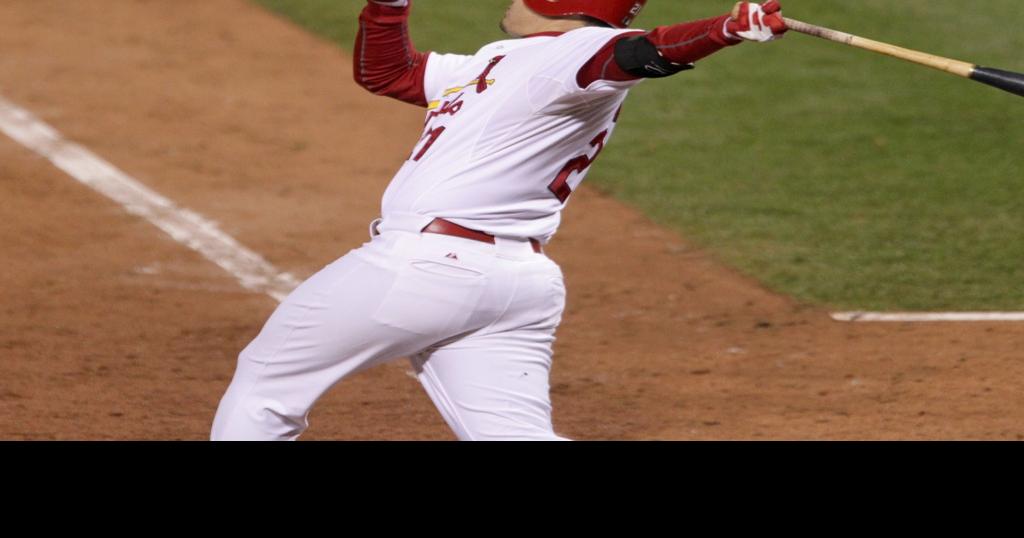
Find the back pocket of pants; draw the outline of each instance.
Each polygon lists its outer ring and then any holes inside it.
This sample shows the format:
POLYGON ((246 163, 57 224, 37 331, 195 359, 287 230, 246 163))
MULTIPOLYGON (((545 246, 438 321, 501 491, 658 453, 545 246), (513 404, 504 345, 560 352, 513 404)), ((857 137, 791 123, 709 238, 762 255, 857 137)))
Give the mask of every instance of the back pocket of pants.
POLYGON ((478 307, 486 284, 486 278, 483 273, 467 267, 425 259, 414 259, 405 264, 398 272, 395 281, 372 316, 373 320, 385 325, 418 334, 435 336, 439 339, 449 337, 470 329, 467 324, 478 307))

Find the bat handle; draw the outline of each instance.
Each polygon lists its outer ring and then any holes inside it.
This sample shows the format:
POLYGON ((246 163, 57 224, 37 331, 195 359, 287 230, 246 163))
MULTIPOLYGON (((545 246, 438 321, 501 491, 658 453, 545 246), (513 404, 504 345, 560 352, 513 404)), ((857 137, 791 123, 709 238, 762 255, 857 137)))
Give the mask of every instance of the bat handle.
POLYGON ((791 30, 798 32, 832 41, 843 43, 849 45, 853 42, 856 36, 846 33, 824 27, 807 23, 794 19, 784 17, 783 19, 787 27, 791 30))

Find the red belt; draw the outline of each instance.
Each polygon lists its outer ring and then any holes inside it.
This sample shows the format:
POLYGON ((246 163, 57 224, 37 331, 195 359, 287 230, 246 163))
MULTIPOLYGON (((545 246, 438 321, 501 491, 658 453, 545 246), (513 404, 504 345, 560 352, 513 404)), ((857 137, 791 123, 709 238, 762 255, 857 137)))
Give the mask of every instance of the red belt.
MULTIPOLYGON (((486 233, 481 231, 470 229, 441 218, 436 218, 421 230, 421 232, 432 233, 454 236, 483 242, 491 244, 495 244, 495 236, 486 233)), ((529 241, 535 253, 542 253, 541 242, 530 237, 529 241)))

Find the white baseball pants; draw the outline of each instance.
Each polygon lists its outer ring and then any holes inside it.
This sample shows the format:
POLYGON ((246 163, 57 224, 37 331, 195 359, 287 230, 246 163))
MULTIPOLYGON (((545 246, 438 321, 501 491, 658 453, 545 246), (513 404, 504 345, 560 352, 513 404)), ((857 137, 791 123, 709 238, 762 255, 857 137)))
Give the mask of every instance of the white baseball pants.
POLYGON ((535 253, 528 241, 496 238, 496 245, 445 235, 389 229, 321 270, 295 290, 274 312, 256 338, 241 352, 234 378, 220 403, 212 428, 212 440, 295 440, 308 426, 308 413, 318 398, 347 375, 401 357, 410 357, 416 376, 459 440, 564 440, 552 431, 549 379, 554 335, 564 309, 565 291, 560 267, 543 254, 535 253))

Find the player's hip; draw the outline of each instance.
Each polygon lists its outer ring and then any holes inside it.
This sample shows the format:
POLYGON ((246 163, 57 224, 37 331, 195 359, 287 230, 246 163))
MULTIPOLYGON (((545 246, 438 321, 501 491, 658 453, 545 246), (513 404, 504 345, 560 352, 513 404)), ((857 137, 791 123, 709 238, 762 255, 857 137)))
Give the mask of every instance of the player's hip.
POLYGON ((540 251, 538 244, 529 240, 497 237, 493 242, 456 235, 418 231, 421 222, 412 222, 404 229, 393 220, 388 225, 386 220, 377 228, 371 241, 351 254, 395 275, 395 283, 387 298, 396 315, 402 310, 432 311, 460 311, 458 318, 473 322, 463 326, 471 330, 503 320, 518 319, 515 323, 553 329, 558 324, 565 301, 565 291, 562 272, 557 264, 540 251))
POLYGON ((371 221, 369 232, 372 241, 384 233, 384 243, 389 244, 403 241, 397 237, 404 237, 405 248, 434 249, 446 249, 445 256, 454 261, 463 261, 458 256, 459 250, 466 253, 466 260, 484 264, 514 261, 524 266, 539 265, 557 266, 543 254, 542 239, 526 233, 494 233, 490 222, 483 224, 469 220, 410 213, 389 213, 385 217, 371 221), (400 232, 405 235, 391 236, 387 232, 400 232))
POLYGON ((385 227, 361 247, 349 253, 385 271, 398 273, 416 268, 452 277, 453 281, 485 281, 496 286, 512 284, 522 279, 537 276, 562 278, 561 269, 552 259, 546 256, 536 240, 495 237, 492 243, 469 237, 432 232, 419 232, 385 227))

